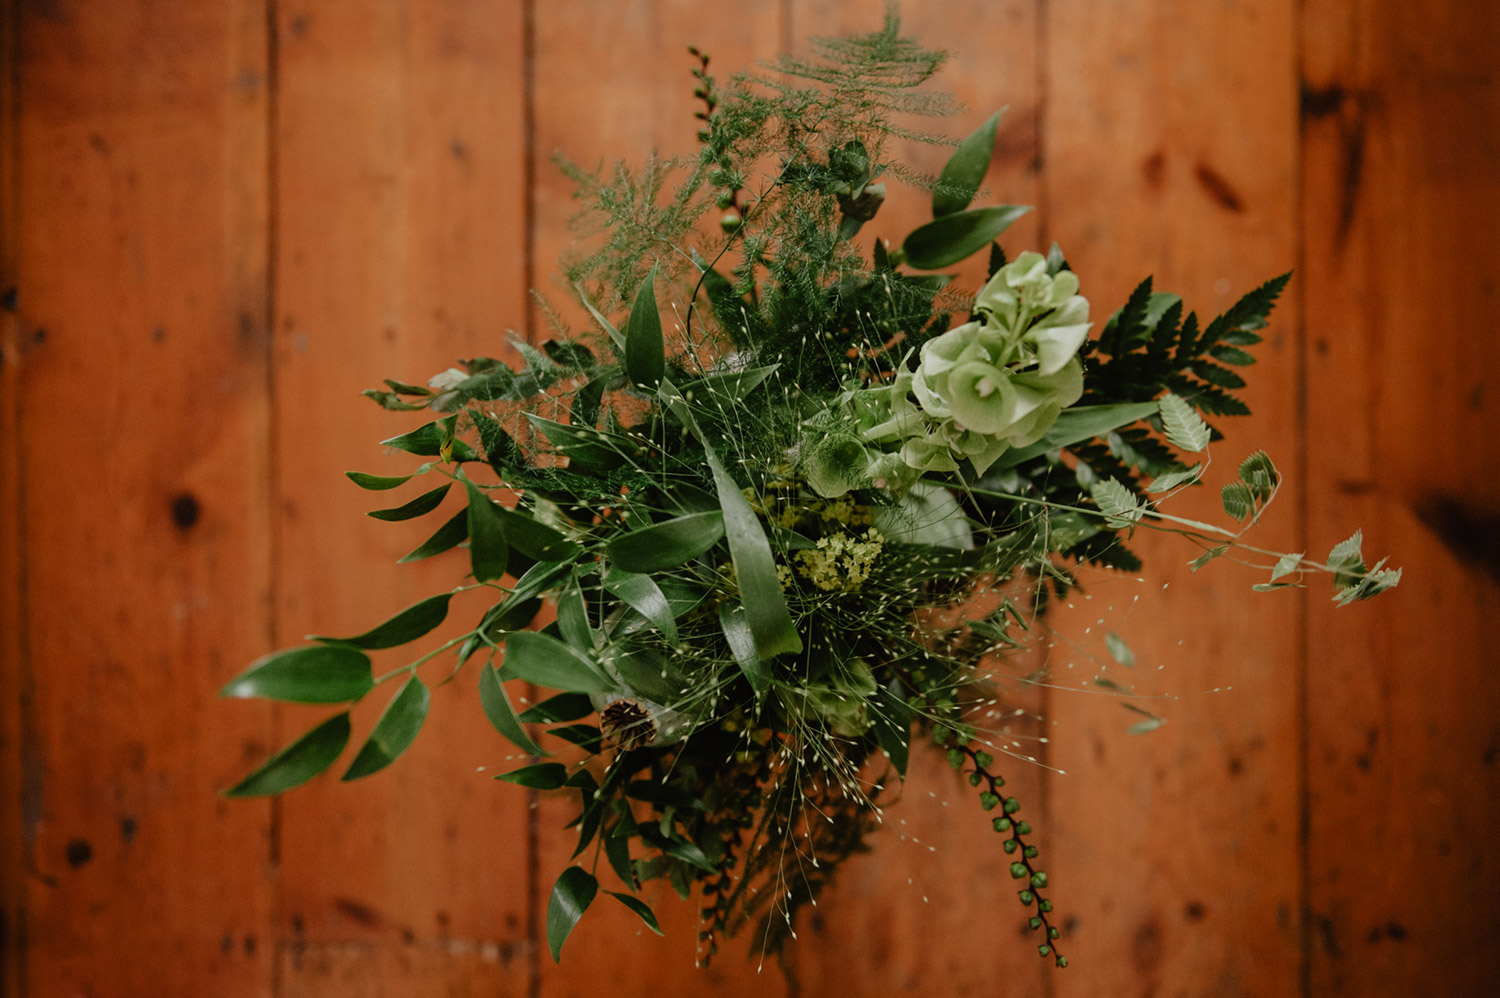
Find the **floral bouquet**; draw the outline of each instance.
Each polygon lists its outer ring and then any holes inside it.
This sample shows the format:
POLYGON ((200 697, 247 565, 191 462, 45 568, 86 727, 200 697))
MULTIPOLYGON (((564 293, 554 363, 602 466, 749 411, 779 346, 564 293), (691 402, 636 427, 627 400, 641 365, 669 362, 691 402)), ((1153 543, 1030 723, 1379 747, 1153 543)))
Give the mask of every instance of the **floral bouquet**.
MULTIPOLYGON (((1162 501, 1202 479, 1216 419, 1248 411, 1234 395, 1286 275, 1267 282, 1206 324, 1146 279, 1114 313, 1100 317, 1059 248, 1007 257, 995 240, 1026 208, 972 205, 988 168, 999 114, 958 144, 938 177, 921 177, 886 154, 890 138, 943 142, 901 122, 954 109, 924 87, 944 57, 901 37, 893 15, 877 34, 817 42, 813 59, 782 58, 768 74, 719 83, 696 50, 699 156, 595 176, 567 165, 599 234, 567 269, 592 330, 514 346, 520 365, 475 357, 419 386, 395 381, 367 394, 386 409, 431 413, 431 421, 382 443, 425 460, 406 477, 347 476, 377 493, 426 477, 435 487, 372 516, 399 523, 436 512, 451 494, 462 502, 403 562, 467 549, 452 565, 468 579, 359 635, 326 639, 264 657, 227 685, 225 695, 346 706, 393 687, 386 708, 342 775, 350 781, 387 767, 416 737, 430 705, 423 666, 447 656, 443 675, 471 668, 490 722, 531 760, 499 779, 575 799, 576 861, 557 878, 546 921, 553 957, 601 887, 659 932, 640 890, 655 879, 703 902, 699 956, 709 958, 719 937, 753 922, 773 950, 790 934, 793 914, 875 830, 885 789, 903 778, 913 742, 934 745, 966 776, 997 835, 1042 954, 1065 966, 1032 829, 997 766, 998 669, 1085 564, 1136 572, 1128 541, 1137 528, 1170 529, 1202 547, 1198 565, 1236 548, 1265 563, 1270 590, 1329 572, 1341 604, 1393 587, 1400 572, 1363 563, 1358 533, 1321 562, 1247 547, 1240 538, 1276 495, 1280 476, 1265 453, 1252 452, 1222 491, 1226 527, 1167 515, 1162 501), (415 642, 444 623, 454 591, 482 587, 494 602, 466 631, 376 679, 369 653, 415 642), (930 192, 933 219, 894 243, 859 239, 887 196, 886 177, 930 192), (989 276, 977 294, 954 289, 943 269, 986 254, 989 276), (525 683, 553 691, 518 714, 525 683)), ((347 707, 307 732, 227 791, 232 797, 281 793, 331 767, 351 740, 347 707)))

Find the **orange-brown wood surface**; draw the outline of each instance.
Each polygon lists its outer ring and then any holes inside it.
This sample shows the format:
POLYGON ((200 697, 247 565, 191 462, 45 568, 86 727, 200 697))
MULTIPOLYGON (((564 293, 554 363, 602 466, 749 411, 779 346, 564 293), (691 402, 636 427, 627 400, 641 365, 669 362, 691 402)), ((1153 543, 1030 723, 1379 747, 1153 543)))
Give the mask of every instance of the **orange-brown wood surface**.
MULTIPOLYGON (((1257 542, 1320 556, 1355 527, 1408 572, 1400 590, 1336 612, 1322 590, 1250 594, 1261 574, 1224 562, 1189 574, 1190 551, 1166 537, 1148 541, 1145 580, 1099 573, 1054 623, 1050 689, 1020 693, 1022 755, 1009 776, 1038 830, 1071 965, 1060 973, 1036 958, 996 840, 965 788, 936 756, 923 756, 874 845, 802 921, 784 964, 739 938, 706 970, 694 969, 694 904, 658 897, 665 939, 606 898, 595 904, 554 967, 540 933, 549 889, 570 850, 560 807, 488 778, 514 755, 482 718, 471 673, 435 688, 427 729, 391 769, 351 785, 329 776, 273 802, 222 801, 216 793, 318 713, 215 698, 221 684, 257 655, 315 633, 353 633, 455 580, 451 560, 395 565, 431 527, 377 524, 343 469, 396 474, 412 462, 376 445, 412 424, 356 397, 385 376, 419 380, 465 356, 506 354, 507 335, 546 335, 527 287, 564 301, 553 263, 570 242, 571 189, 551 164, 556 151, 586 165, 694 149, 689 43, 724 73, 819 35, 874 27, 876 2, 637 0, 18 0, 2 8, 0 94, 0 996, 800 995, 1481 995, 1500 976, 1500 699, 1490 635, 1500 611, 1500 503, 1494 496, 1500 295, 1500 7, 1475 0, 986 0, 906 0, 905 25, 954 56, 942 80, 970 109, 947 124, 957 136, 1008 104, 987 186, 994 198, 1038 206, 1003 239, 1009 251, 1062 243, 1100 319, 1146 274, 1210 314, 1267 277, 1296 268, 1246 394, 1256 416, 1228 422, 1212 477, 1263 445, 1289 478, 1257 542), (1151 695, 1165 726, 1135 738, 1118 698, 1084 690, 1100 670, 1151 695), (1102 635, 1115 630, 1137 651, 1134 674, 1107 664, 1102 635)), ((897 185, 874 228, 894 237, 921 219, 926 198, 897 185)), ((1212 516, 1217 479, 1177 511, 1212 516)), ((912 165, 936 171, 944 151, 916 147, 912 165)))

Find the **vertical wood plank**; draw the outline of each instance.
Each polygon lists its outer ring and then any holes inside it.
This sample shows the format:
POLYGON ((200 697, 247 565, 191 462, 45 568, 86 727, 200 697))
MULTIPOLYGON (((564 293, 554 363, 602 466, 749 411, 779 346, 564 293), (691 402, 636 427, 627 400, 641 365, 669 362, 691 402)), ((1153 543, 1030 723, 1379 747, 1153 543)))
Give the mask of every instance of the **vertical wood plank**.
MULTIPOLYGON (((395 564, 461 506, 456 498, 419 521, 383 525, 363 512, 399 503, 441 482, 412 483, 397 493, 363 494, 342 477, 347 467, 389 475, 408 471, 422 459, 380 449, 375 442, 414 428, 431 415, 387 413, 357 397, 386 377, 422 381, 466 356, 507 356, 506 328, 523 326, 524 165, 521 4, 393 3, 279 3, 280 88, 277 127, 277 423, 280 532, 277 549, 278 641, 293 644, 307 633, 358 633, 417 600, 454 587, 467 571, 462 550, 408 566, 395 564)), ((454 662, 443 656, 421 670, 433 693, 428 723, 410 750, 388 769, 352 786, 328 777, 283 799, 281 825, 282 982, 288 994, 407 994, 465 985, 480 965, 495 994, 524 994, 527 976, 524 806, 489 778, 512 750, 487 724, 478 706, 474 665, 450 685, 437 687, 454 662)), ((459 597, 433 642, 477 620, 484 601, 459 597)), ((356 713, 355 740, 362 739, 389 696, 384 688, 356 713)), ((283 739, 311 726, 318 716, 291 708, 281 714, 283 739)), ((377 674, 410 661, 427 643, 378 655, 377 674)))
MULTIPOLYGON (((1248 587, 1265 576, 1221 562, 1190 577, 1183 565, 1198 551, 1167 536, 1138 539, 1150 585, 1100 577, 1064 627, 1081 646, 1072 654, 1053 653, 1053 677, 1061 686, 1087 687, 1098 672, 1150 694, 1179 697, 1144 704, 1169 718, 1166 726, 1140 738, 1124 734, 1133 719, 1113 697, 1059 689, 1051 695, 1053 762, 1070 775, 1051 780, 1049 828, 1058 846, 1052 866, 1071 966, 1052 983, 1055 994, 1134 993, 1291 994, 1298 987, 1299 935, 1297 699, 1300 603, 1285 593, 1252 598, 1248 587), (1116 629, 1133 645, 1145 676, 1110 667, 1099 630, 1116 629)), ((1296 261, 1295 5, 1289 2, 1102 4, 1051 2, 1045 8, 1044 226, 1076 267, 1100 323, 1143 277, 1154 274, 1158 290, 1178 291, 1205 320, 1296 261)), ((1298 377, 1295 292, 1281 304, 1243 395, 1256 416, 1221 420, 1228 439, 1214 446, 1208 487, 1169 506, 1167 511, 1221 523, 1216 491, 1254 446, 1261 446, 1293 474, 1298 462, 1296 410, 1298 377)), ((1306 484, 1293 480, 1250 542, 1297 551, 1297 494, 1306 484)))
MULTIPOLYGON (((551 159, 558 151, 581 166, 610 168, 617 159, 638 168, 653 148, 665 155, 695 156, 698 127, 688 45, 696 45, 711 56, 710 71, 724 78, 780 50, 782 5, 776 0, 746 0, 727 17, 724 8, 683 0, 597 1, 535 4, 535 285, 555 303, 568 321, 578 321, 576 311, 565 308, 572 292, 561 282, 557 260, 578 238, 566 223, 578 210, 571 183, 558 172, 551 159)), ((693 970, 699 898, 681 902, 664 883, 648 897, 662 923, 664 939, 648 932, 633 914, 602 893, 569 939, 561 964, 554 966, 541 936, 541 994, 553 998, 595 995, 603 988, 622 995, 712 991, 724 995, 777 995, 782 987, 771 966, 758 975, 747 957, 752 944, 743 937, 727 946, 705 973, 693 970)), ((562 828, 577 808, 544 795, 537 811, 539 912, 544 913, 554 882, 568 863, 576 837, 562 828)))
POLYGON ((1499 300, 1494 262, 1500 250, 1500 196, 1495 185, 1500 113, 1494 70, 1500 51, 1500 10, 1486 4, 1344 4, 1319 1, 1304 6, 1302 93, 1308 368, 1309 521, 1317 535, 1336 542, 1352 523, 1365 527, 1367 552, 1389 555, 1406 570, 1404 587, 1372 604, 1311 616, 1309 632, 1310 994, 1488 993, 1500 955, 1493 928, 1500 915, 1500 869, 1493 857, 1494 830, 1500 823, 1500 693, 1493 678, 1492 630, 1500 611, 1493 470, 1497 459, 1493 373, 1500 362, 1500 345, 1490 330, 1499 300))
POLYGON ((6 535, 24 543, 5 624, 17 659, 6 667, 8 708, 7 771, 19 776, 19 819, 19 866, 8 865, 7 937, 22 948, 5 974, 18 995, 265 993, 269 986, 266 805, 231 805, 214 797, 263 746, 268 713, 254 706, 225 718, 215 692, 225 676, 259 650, 267 635, 266 155, 265 11, 262 2, 119 4, 73 2, 6 7, 15 18, 14 169, 7 260, 14 337, 7 342, 6 535))
MULTIPOLYGON (((1005 856, 974 791, 930 744, 915 744, 905 789, 892 787, 881 830, 869 838, 872 853, 849 860, 819 904, 800 915, 797 941, 789 947, 786 971, 801 993, 896 994, 985 994, 1005 979, 1023 993, 1040 993, 1051 964, 1037 958, 1005 856)), ((1038 204, 1038 94, 1037 6, 1029 1, 957 3, 928 0, 901 4, 902 32, 929 47, 947 49, 951 59, 930 85, 951 92, 967 109, 956 117, 907 122, 930 132, 961 138, 1006 104, 982 203, 1038 204)), ((882 11, 878 6, 800 1, 792 6, 792 47, 806 51, 806 38, 878 30, 882 11)), ((877 234, 895 246, 907 232, 931 218, 929 193, 896 180, 887 180, 888 197, 879 214, 858 237, 866 247, 877 234)), ((1053 834, 1038 818, 1042 804, 1042 768, 1021 758, 1000 763, 1007 783, 1038 830, 1043 863, 1052 860, 1053 834)), ((910 142, 892 148, 906 166, 935 177, 952 148, 910 142)), ((1042 703, 1036 691, 1000 684, 1007 710, 1024 710, 1020 734, 1031 739, 1040 734, 1030 717, 1042 703)), ((1035 210, 1002 235, 1000 242, 1012 256, 1039 245, 1040 213, 1035 210)), ((944 271, 958 274, 953 287, 971 295, 983 284, 987 261, 983 257, 944 271)), ((1038 753, 1036 742, 1023 741, 1022 756, 1038 753)), ((1014 665, 1000 666, 1010 676, 1014 665)))

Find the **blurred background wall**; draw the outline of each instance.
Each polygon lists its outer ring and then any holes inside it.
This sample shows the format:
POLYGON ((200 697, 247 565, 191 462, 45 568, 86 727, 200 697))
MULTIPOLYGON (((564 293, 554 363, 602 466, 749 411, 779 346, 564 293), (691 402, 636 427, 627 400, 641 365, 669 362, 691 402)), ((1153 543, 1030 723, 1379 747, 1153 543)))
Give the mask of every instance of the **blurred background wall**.
MULTIPOLYGON (((454 562, 394 565, 421 537, 365 518, 372 505, 340 472, 399 473, 411 463, 374 443, 415 425, 356 397, 387 375, 417 381, 465 356, 504 353, 505 333, 545 335, 526 288, 558 293, 553 262, 569 241, 570 189, 550 164, 555 149, 585 164, 694 150, 689 43, 725 73, 821 34, 875 28, 879 3, 783 0, 15 0, 3 6, 0 423, 0 994, 20 996, 843 995, 1483 995, 1496 985, 1500 904, 1500 697, 1492 633, 1500 607, 1500 505, 1495 494, 1500 222, 1500 5, 1478 0, 906 0, 907 29, 954 54, 944 81, 971 110, 942 126, 959 137, 1008 104, 988 185, 992 199, 1038 206, 1002 240, 1010 252, 1062 243, 1101 319, 1147 274, 1211 315, 1266 278, 1296 269, 1247 394, 1256 415, 1227 423, 1220 469, 1264 445, 1290 479, 1257 542, 1320 556, 1355 527, 1407 572, 1399 591, 1334 613, 1324 588, 1254 596, 1261 573, 1220 562, 1188 579, 1184 546, 1149 542, 1147 583, 1098 576, 1053 669, 1073 687, 1101 654, 1094 616, 1131 642, 1165 727, 1133 738, 1118 698, 1060 689, 1030 695, 1051 736, 1036 765, 1009 774, 1038 827, 1072 966, 1060 973, 1036 956, 987 822, 939 760, 924 761, 877 845, 804 922, 784 967, 743 939, 704 972, 693 969, 693 904, 662 900, 664 940, 602 903, 582 921, 559 968, 537 943, 548 890, 567 857, 559 809, 489 779, 510 752, 482 719, 470 674, 436 691, 430 725, 400 763, 355 787, 324 778, 277 801, 220 801, 215 793, 316 718, 305 710, 216 700, 216 689, 254 657, 313 633, 354 633, 459 577, 454 562)), ((872 229, 896 237, 921 218, 926 199, 898 186, 872 229)), ((945 152, 915 149, 916 166, 935 171, 945 152)))

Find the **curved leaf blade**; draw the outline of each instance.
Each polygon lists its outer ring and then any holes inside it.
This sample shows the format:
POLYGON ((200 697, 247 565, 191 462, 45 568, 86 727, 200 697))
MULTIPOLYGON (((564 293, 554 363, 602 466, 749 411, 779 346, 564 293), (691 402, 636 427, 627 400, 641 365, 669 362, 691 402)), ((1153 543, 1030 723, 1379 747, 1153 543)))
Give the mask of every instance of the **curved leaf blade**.
POLYGON ((476 581, 483 582, 494 580, 504 575, 508 563, 509 547, 503 521, 496 505, 484 492, 467 479, 465 485, 468 493, 467 520, 472 571, 476 581))
POLYGON ((934 270, 952 265, 985 248, 1012 223, 1031 209, 1027 206, 1003 205, 946 214, 913 230, 901 245, 907 264, 919 270, 934 270))
POLYGON ((344 474, 359 487, 368 491, 383 491, 396 488, 415 477, 415 474, 396 476, 381 476, 355 471, 345 471, 344 474))
POLYGON ((756 652, 754 637, 750 630, 744 606, 725 602, 719 606, 718 616, 726 641, 738 666, 757 694, 764 693, 770 684, 770 673, 756 652))
POLYGON ((342 703, 357 700, 373 688, 370 659, 362 650, 343 645, 318 645, 275 652, 258 660, 222 688, 220 696, 235 698, 261 697, 288 702, 316 704, 342 703))
POLYGON ((495 779, 509 782, 532 789, 551 790, 560 788, 565 784, 568 775, 566 766, 559 763, 550 762, 529 765, 513 771, 497 775, 495 779))
POLYGON ((406 750, 420 731, 430 706, 430 693, 419 677, 413 674, 392 699, 378 720, 370 735, 343 776, 342 781, 347 782, 370 775, 386 767, 406 750))
POLYGON ((661 632, 671 646, 678 644, 678 634, 672 607, 663 591, 649 575, 613 569, 604 577, 603 584, 605 589, 631 606, 661 632))
POLYGON ((397 522, 415 518, 430 512, 439 506, 450 488, 450 484, 443 484, 397 507, 369 511, 367 515, 373 518, 389 522, 397 522))
POLYGON ((432 631, 446 619, 452 594, 446 593, 427 598, 405 609, 386 621, 362 634, 347 638, 315 636, 315 640, 348 645, 368 650, 392 648, 412 641, 432 631))
POLYGON ((606 693, 616 689, 618 685, 605 675, 592 663, 561 641, 536 632, 522 630, 507 637, 504 667, 507 675, 553 689, 585 693, 606 693))
POLYGON ((713 547, 725 535, 725 522, 722 510, 690 514, 664 521, 618 536, 606 545, 605 550, 616 567, 628 572, 645 574, 673 568, 701 555, 713 547))
POLYGON ((549 902, 546 929, 549 948, 555 962, 559 961, 561 948, 582 915, 592 902, 598 890, 598 883, 595 877, 580 867, 570 865, 561 875, 555 885, 549 902))
POLYGON ((932 211, 935 218, 960 212, 967 208, 978 190, 989 167, 995 143, 997 127, 1004 108, 991 117, 959 145, 942 170, 933 192, 932 211))
POLYGON ((482 708, 493 727, 501 734, 528 755, 537 756, 548 755, 527 734, 516 715, 494 666, 488 664, 480 673, 479 690, 482 708))
POLYGON ((448 551, 468 538, 468 511, 465 507, 457 512, 425 541, 415 549, 399 559, 397 563, 406 563, 420 560, 448 551))
POLYGON ((328 719, 272 757, 233 787, 223 793, 227 797, 245 797, 275 795, 300 785, 327 769, 337 758, 348 743, 350 732, 349 714, 344 712, 328 719))
POLYGON ((607 890, 607 893, 618 900, 638 916, 649 929, 658 935, 664 935, 651 908, 637 898, 632 895, 607 890))
POLYGON ((624 350, 626 370, 632 382, 641 388, 654 389, 659 384, 665 372, 665 353, 662 327, 654 293, 656 271, 654 267, 639 286, 624 332, 625 344, 624 350))

